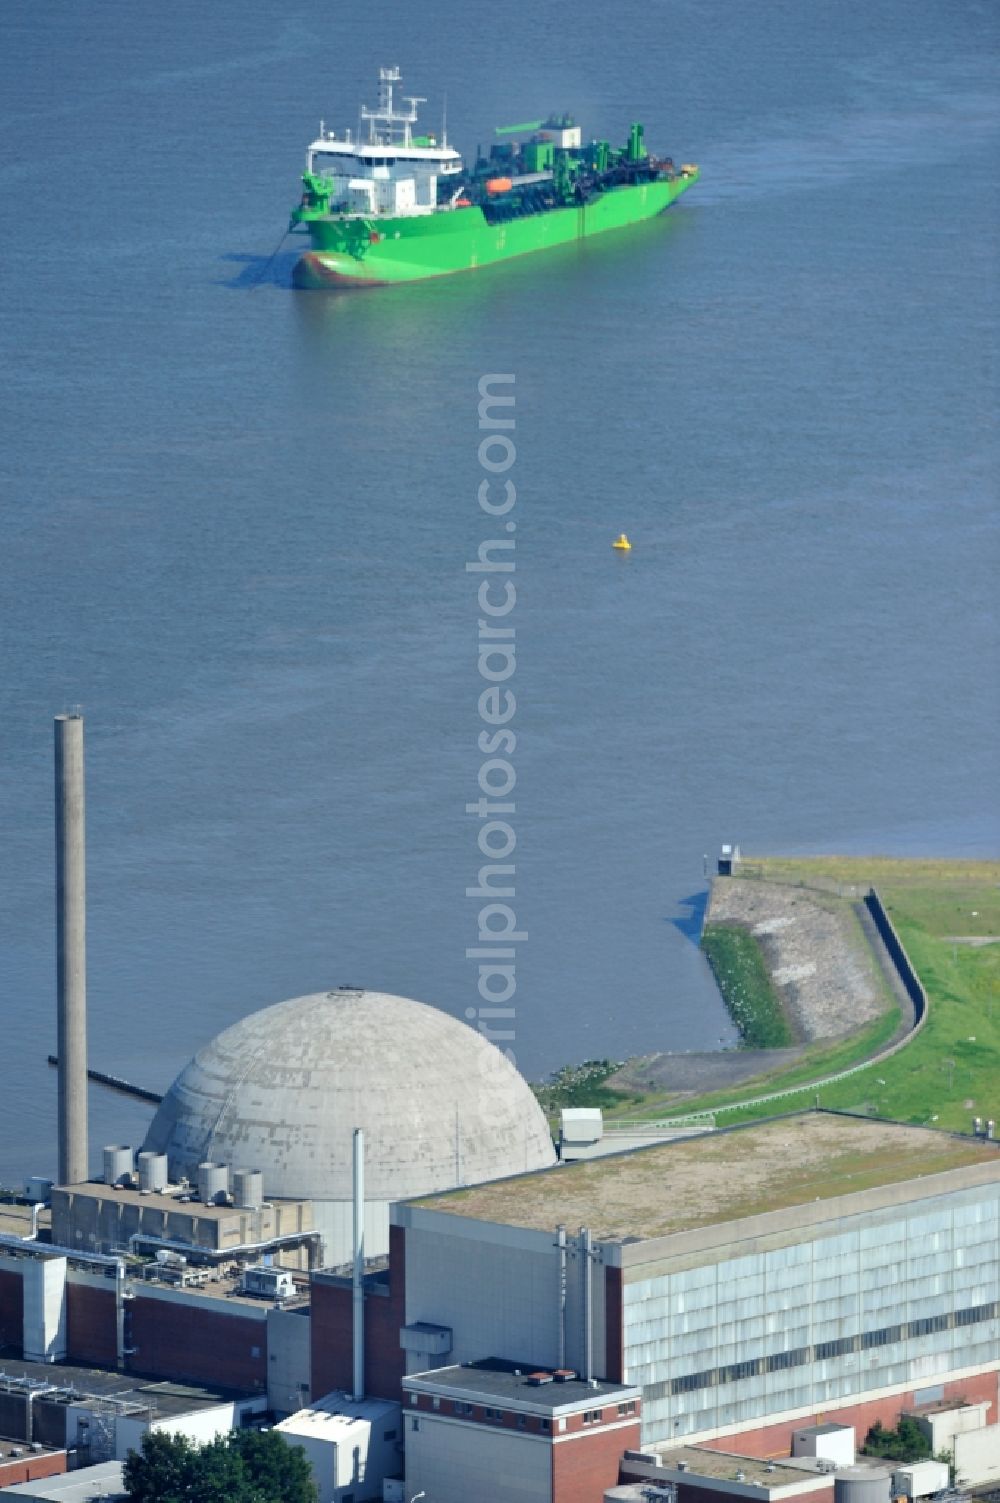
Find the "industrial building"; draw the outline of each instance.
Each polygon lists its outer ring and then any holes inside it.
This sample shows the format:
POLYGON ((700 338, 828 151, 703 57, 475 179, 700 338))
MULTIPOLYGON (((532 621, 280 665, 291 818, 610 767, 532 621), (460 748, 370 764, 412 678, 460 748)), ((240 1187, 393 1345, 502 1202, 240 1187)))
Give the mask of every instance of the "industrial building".
POLYGON ((60 1183, 30 1178, 0 1233, 0 1421, 15 1447, 47 1445, 56 1471, 73 1455, 100 1462, 119 1459, 148 1425, 180 1422, 165 1400, 184 1405, 196 1437, 264 1414, 306 1445, 325 1503, 426 1495, 430 1503, 489 1496, 493 1503, 598 1503, 631 1496, 853 1503, 926 1496, 940 1484, 940 1468, 881 1468, 857 1454, 870 1426, 914 1418, 934 1451, 952 1450, 960 1480, 1000 1484, 1000 1145, 993 1141, 819 1110, 655 1143, 608 1133, 592 1112, 564 1117, 565 1162, 557 1165, 547 1124, 529 1087, 499 1051, 474 1031, 424 1004, 348 987, 290 1000, 243 1019, 198 1052, 161 1102, 139 1156, 120 1144, 105 1148, 102 1181, 87 1179, 82 900, 82 730, 71 716, 57 723, 59 836, 60 1183))
POLYGON ((201 1443, 250 1422, 267 1411, 266 1396, 233 1394, 225 1389, 130 1377, 119 1372, 73 1364, 52 1365, 5 1358, 0 1361, 0 1430, 28 1455, 47 1448, 71 1457, 76 1467, 122 1459, 140 1444, 142 1435, 150 1429, 179 1434, 201 1443))
POLYGON ((594 1371, 643 1389, 643 1442, 725 1437, 772 1451, 811 1415, 867 1405, 873 1419, 893 1405, 949 1396, 960 1383, 964 1397, 997 1401, 1000 1155, 993 1142, 826 1113, 806 1113, 401 1205, 393 1214, 405 1238, 407 1318, 451 1327, 451 1360, 469 1360, 508 1345, 540 1365, 584 1366, 583 1299, 590 1299, 594 1371), (570 1285, 582 1291, 563 1322, 559 1299, 561 1253, 554 1223, 591 1227, 587 1239, 575 1239, 570 1285))
POLYGON ((365 1244, 371 1256, 388 1250, 389 1205, 404 1198, 550 1166, 556 1159, 547 1123, 527 1082, 496 1047, 471 1027, 424 1003, 377 992, 342 988, 284 1001, 246 1017, 200 1049, 171 1086, 149 1127, 144 1150, 167 1157, 171 1179, 197 1181, 199 1165, 207 1162, 258 1169, 267 1199, 308 1200, 324 1244, 323 1261, 328 1267, 349 1261, 352 1254, 352 1132, 363 1128, 368 1146, 365 1244))
MULTIPOLYGON (((961 1449, 970 1479, 1000 1475, 1000 1146, 989 1140, 813 1111, 530 1173, 393 1205, 388 1254, 361 1261, 357 1279, 336 1269, 292 1270, 200 1260, 206 1249, 192 1245, 182 1266, 6 1239, 0 1250, 0 1330, 50 1361, 100 1361, 126 1372, 236 1388, 286 1416, 331 1400, 340 1413, 351 1395, 404 1405, 406 1487, 471 1466, 503 1449, 505 1471, 536 1492, 494 1490, 497 1500, 536 1495, 556 1503, 600 1503, 609 1486, 672 1481, 684 1461, 687 1496, 709 1496, 718 1468, 743 1471, 748 1496, 823 1499, 822 1465, 843 1467, 845 1458, 817 1452, 851 1429, 858 1447, 875 1421, 891 1427, 907 1412, 924 1424, 934 1448, 961 1449), (558 1467, 573 1437, 534 1428, 552 1395, 567 1404, 580 1384, 580 1409, 551 1410, 556 1421, 601 1408, 580 1434, 602 1437, 571 1453, 594 1459, 564 1486, 558 1467), (586 1402, 587 1385, 597 1382, 601 1404, 586 1402)), ((99 1196, 137 1193, 93 1187, 99 1196)))
POLYGON ((401 1475, 403 1444, 399 1403, 336 1394, 326 1397, 285 1418, 275 1427, 290 1445, 301 1446, 310 1462, 319 1495, 318 1503, 382 1503, 385 1481, 401 1475))
POLYGON ((570 1503, 593 1496, 617 1481, 622 1452, 639 1444, 641 1396, 638 1388, 591 1379, 585 1382, 571 1369, 533 1371, 509 1361, 486 1360, 404 1377, 406 1486, 410 1494, 422 1490, 437 1503, 461 1503, 480 1497, 530 1498, 541 1503, 570 1503))
POLYGON ((76 1251, 153 1253, 161 1249, 211 1262, 237 1257, 250 1258, 261 1251, 278 1254, 289 1267, 306 1269, 319 1261, 320 1237, 313 1224, 313 1209, 310 1202, 277 1200, 252 1207, 236 1204, 206 1204, 192 1200, 186 1186, 167 1186, 160 1192, 136 1189, 129 1185, 90 1183, 53 1187, 51 1194, 51 1226, 53 1243, 76 1251))

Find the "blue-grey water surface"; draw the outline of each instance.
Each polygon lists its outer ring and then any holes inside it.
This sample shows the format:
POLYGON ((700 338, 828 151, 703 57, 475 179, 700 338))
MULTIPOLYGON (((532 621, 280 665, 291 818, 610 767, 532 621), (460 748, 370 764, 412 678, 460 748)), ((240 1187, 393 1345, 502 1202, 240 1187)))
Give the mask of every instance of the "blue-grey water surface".
MULTIPOLYGON (((476 824, 463 810, 478 794, 477 580, 463 569, 487 531, 477 507, 476 383, 483 372, 514 372, 517 396, 517 916, 528 935, 518 963, 516 1058, 533 1077, 571 1058, 731 1042, 731 1030, 690 935, 708 854, 729 837, 752 849, 992 854, 998 847, 996 288, 997 9, 971 0, 680 0, 670 4, 348 5, 179 0, 168 7, 7 0, 0 22, 3 446, 0 770, 3 1051, 0 1180, 54 1169, 54 990, 51 717, 78 702, 87 716, 91 1063, 162 1089, 198 1044, 251 1008, 344 981, 425 998, 461 1016, 474 1004, 476 824), (704 180, 665 217, 628 233, 442 282, 356 295, 293 293, 289 243, 269 267, 317 121, 353 126, 380 63, 398 63, 434 125, 447 92, 449 134, 468 155, 501 123, 567 107, 591 134, 620 140, 637 116, 653 148, 701 164, 704 180), (623 527, 636 545, 626 558, 608 546, 623 527)), ((92 1090, 92 1143, 140 1140, 146 1114, 137 1104, 92 1090)))

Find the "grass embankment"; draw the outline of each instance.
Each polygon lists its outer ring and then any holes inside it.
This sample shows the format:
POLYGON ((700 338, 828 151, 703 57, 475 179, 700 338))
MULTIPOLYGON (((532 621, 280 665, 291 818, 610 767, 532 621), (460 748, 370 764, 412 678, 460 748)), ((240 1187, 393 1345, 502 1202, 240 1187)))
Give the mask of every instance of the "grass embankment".
POLYGON ((772 858, 746 862, 747 878, 799 884, 851 903, 876 885, 930 1000, 927 1025, 893 1057, 818 1091, 811 1082, 856 1066, 888 1044, 899 1024, 899 1006, 894 1006, 848 1040, 810 1046, 795 1063, 760 1075, 737 1088, 689 1098, 674 1092, 635 1094, 612 1091, 603 1084, 608 1072, 590 1076, 594 1064, 603 1073, 606 1061, 561 1071, 552 1083, 563 1081, 564 1099, 546 1098, 552 1087, 536 1088, 547 1110, 556 1112, 561 1105, 600 1105, 617 1119, 637 1122, 734 1106, 719 1119, 724 1125, 819 1105, 968 1132, 973 1116, 1000 1120, 1000 943, 975 946, 961 941, 972 938, 1000 940, 1000 862, 981 862, 821 857, 813 858, 772 858), (801 1085, 802 1090, 777 1102, 740 1108, 738 1102, 801 1085))
POLYGON ((733 924, 711 923, 705 926, 701 943, 731 1017, 740 1034, 740 1047, 758 1049, 782 1048, 794 1042, 792 1032, 772 983, 758 941, 746 930, 733 924))
MULTIPOLYGON (((808 1087, 784 1101, 725 1113, 726 1124, 813 1104, 818 1095, 820 1105, 968 1132, 973 1116, 1000 1118, 1000 943, 970 945, 962 940, 1000 938, 1000 862, 945 862, 855 858, 769 859, 751 864, 763 879, 814 885, 851 899, 875 884, 929 997, 929 1015, 925 1027, 893 1057, 818 1091, 808 1087)), ((806 1069, 811 1079, 847 1068, 858 1058, 859 1035, 821 1057, 811 1053, 791 1070, 760 1078, 741 1090, 677 1103, 677 1112, 696 1111, 794 1085, 806 1069), (855 1060, 836 1059, 840 1050, 855 1060)), ((893 1032, 888 1015, 869 1027, 866 1053, 876 1050, 893 1032)))

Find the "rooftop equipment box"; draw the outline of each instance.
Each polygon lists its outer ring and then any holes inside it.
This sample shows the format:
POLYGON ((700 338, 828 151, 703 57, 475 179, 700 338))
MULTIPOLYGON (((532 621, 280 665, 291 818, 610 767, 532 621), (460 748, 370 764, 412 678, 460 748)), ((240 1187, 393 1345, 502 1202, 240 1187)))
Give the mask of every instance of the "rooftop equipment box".
POLYGON ((852 1466, 855 1460, 855 1433, 853 1427, 829 1423, 796 1429, 792 1434, 792 1457, 810 1457, 834 1462, 838 1466, 852 1466))

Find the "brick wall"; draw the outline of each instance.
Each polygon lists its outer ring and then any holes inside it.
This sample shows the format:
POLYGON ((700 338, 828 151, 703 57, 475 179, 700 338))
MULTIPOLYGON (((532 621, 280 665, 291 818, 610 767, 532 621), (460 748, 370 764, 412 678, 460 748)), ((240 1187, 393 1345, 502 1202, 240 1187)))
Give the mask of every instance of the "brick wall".
MULTIPOLYGON (((839 1408, 831 1407, 797 1419, 742 1432, 730 1431, 699 1443, 714 1449, 734 1452, 758 1458, 787 1457, 790 1453, 792 1431, 814 1424, 834 1423, 854 1426, 857 1449, 860 1450, 869 1429, 878 1421, 888 1428, 896 1428, 902 1413, 915 1407, 915 1392, 933 1383, 930 1378, 907 1390, 889 1397, 839 1408)), ((973 1402, 988 1400, 994 1406, 987 1416, 987 1424, 998 1422, 998 1370, 970 1378, 951 1381, 944 1385, 944 1399, 973 1402)))
POLYGON ((36 1454, 12 1460, 0 1460, 0 1488, 63 1474, 67 1471, 67 1453, 63 1450, 41 1454, 36 1454))
POLYGON ((66 1288, 67 1320, 67 1360, 85 1365, 114 1367, 117 1359, 116 1309, 114 1287, 112 1281, 103 1281, 108 1287, 98 1289, 86 1282, 75 1282, 70 1275, 66 1288))
MULTIPOLYGON (((402 1401, 401 1385, 405 1364, 405 1354, 400 1345, 400 1331, 405 1322, 405 1229, 393 1226, 390 1230, 389 1294, 367 1293, 365 1301, 365 1389, 370 1396, 402 1401)), ((350 1391, 353 1384, 353 1324, 352 1291, 350 1287, 313 1281, 311 1293, 311 1379, 313 1397, 317 1398, 337 1389, 350 1391)))
POLYGON ((209 1301, 192 1296, 190 1303, 140 1295, 128 1304, 127 1346, 136 1349, 127 1360, 129 1370, 142 1375, 178 1379, 252 1392, 266 1389, 267 1374, 266 1319, 210 1309, 209 1301))
POLYGON ((23 1282, 19 1273, 0 1270, 0 1350, 9 1349, 21 1353, 23 1344, 23 1282))
POLYGON ((552 1503, 602 1503, 605 1490, 618 1484, 620 1461, 625 1449, 640 1449, 640 1424, 638 1417, 633 1423, 576 1432, 568 1440, 555 1437, 552 1447, 552 1503))

